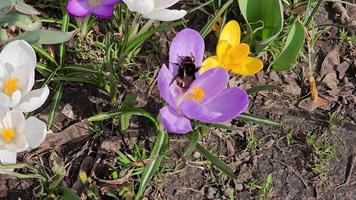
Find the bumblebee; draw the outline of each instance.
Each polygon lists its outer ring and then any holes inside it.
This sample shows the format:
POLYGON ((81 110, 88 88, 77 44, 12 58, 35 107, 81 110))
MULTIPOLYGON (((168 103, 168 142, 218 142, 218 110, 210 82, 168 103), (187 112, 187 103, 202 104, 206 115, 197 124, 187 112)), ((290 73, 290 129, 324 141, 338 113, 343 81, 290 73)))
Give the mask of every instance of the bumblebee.
POLYGON ((195 74, 199 69, 195 64, 195 60, 194 56, 179 56, 179 63, 175 63, 179 68, 178 67, 178 72, 176 76, 173 78, 172 82, 175 81, 176 81, 177 85, 181 87, 181 88, 185 90, 189 88, 193 81, 196 79, 195 74))

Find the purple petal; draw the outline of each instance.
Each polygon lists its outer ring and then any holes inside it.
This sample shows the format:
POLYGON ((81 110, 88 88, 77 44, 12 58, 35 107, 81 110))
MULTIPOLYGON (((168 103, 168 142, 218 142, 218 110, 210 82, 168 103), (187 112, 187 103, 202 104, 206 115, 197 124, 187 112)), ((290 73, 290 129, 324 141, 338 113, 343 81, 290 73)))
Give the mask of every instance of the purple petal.
POLYGON ((170 70, 172 70, 174 65, 171 63, 177 63, 178 61, 178 56, 194 56, 195 60, 195 63, 197 67, 201 66, 203 59, 204 52, 205 46, 204 41, 200 33, 192 29, 186 28, 179 32, 173 40, 171 44, 169 54, 170 70))
POLYGON ((235 87, 236 88, 232 88, 226 89, 217 96, 204 103, 207 108, 212 111, 218 112, 222 114, 221 116, 210 122, 214 123, 219 123, 227 121, 232 119, 236 117, 247 109, 249 102, 248 96, 246 91, 242 89, 235 87))
MULTIPOLYGON (((173 76, 169 70, 167 69, 166 65, 163 65, 160 71, 159 71, 157 84, 160 92, 161 97, 172 107, 175 108, 176 106, 175 100, 172 94, 172 91, 170 87, 170 84, 172 84, 173 76)), ((176 84, 175 82, 174 84, 176 84)))
POLYGON ((123 0, 102 0, 102 5, 113 5, 119 3, 123 2, 121 1, 123 0))
POLYGON ((227 71, 225 69, 221 68, 216 68, 209 70, 204 73, 201 75, 197 76, 196 80, 192 83, 190 91, 191 90, 195 87, 198 87, 203 90, 205 94, 204 97, 203 101, 207 99, 209 99, 215 96, 225 89, 228 83, 229 79, 229 75, 227 71))
POLYGON ((169 106, 166 106, 160 109, 160 120, 164 127, 168 132, 180 134, 185 134, 192 131, 192 128, 190 120, 183 116, 179 116, 177 112, 169 106))
POLYGON ((98 17, 103 19, 110 18, 113 14, 114 9, 115 5, 101 5, 95 8, 93 8, 93 13, 98 17))
POLYGON ((183 102, 180 106, 181 111, 185 114, 186 117, 208 123, 221 123, 233 119, 241 113, 247 108, 248 104, 248 97, 246 91, 238 88, 231 88, 223 90, 220 94, 209 100, 207 102, 201 103, 189 100, 183 102))
POLYGON ((67 5, 67 11, 72 15, 78 17, 84 17, 90 14, 91 7, 87 4, 87 0, 71 0, 67 5))
POLYGON ((222 114, 218 112, 216 112, 209 110, 209 108, 198 102, 190 100, 185 100, 187 101, 183 101, 180 105, 181 112, 184 113, 185 116, 191 119, 194 119, 200 121, 209 123, 213 121, 217 118, 221 116, 222 114))

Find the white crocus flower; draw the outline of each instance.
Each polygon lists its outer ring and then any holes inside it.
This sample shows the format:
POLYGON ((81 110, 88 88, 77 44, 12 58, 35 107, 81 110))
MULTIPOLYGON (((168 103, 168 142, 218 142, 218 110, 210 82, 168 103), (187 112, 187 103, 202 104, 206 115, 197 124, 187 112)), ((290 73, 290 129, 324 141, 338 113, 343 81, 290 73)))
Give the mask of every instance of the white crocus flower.
POLYGON ((141 14, 145 17, 150 19, 164 21, 173 21, 181 18, 185 16, 187 12, 184 10, 178 10, 166 9, 169 7, 173 5, 179 1, 180 0, 123 0, 123 2, 127 5, 129 10, 135 12, 137 12, 141 14))
POLYGON ((49 94, 49 90, 47 86, 36 90, 32 90, 35 81, 35 77, 36 55, 32 47, 28 43, 23 40, 19 40, 8 43, 0 53, 0 106, 22 112, 30 112, 40 107, 46 100, 49 94))
MULTIPOLYGON (((30 117, 26 120, 22 112, 15 111, 11 111, 4 108, 0 108, 0 160, 2 164, 11 164, 16 163, 16 157, 17 153, 27 150, 31 148, 35 148, 39 146, 41 142, 45 139, 47 128, 44 122, 41 121, 34 117, 30 117)), ((0 171, 0 173, 6 173, 6 169, 5 171, 0 171)))

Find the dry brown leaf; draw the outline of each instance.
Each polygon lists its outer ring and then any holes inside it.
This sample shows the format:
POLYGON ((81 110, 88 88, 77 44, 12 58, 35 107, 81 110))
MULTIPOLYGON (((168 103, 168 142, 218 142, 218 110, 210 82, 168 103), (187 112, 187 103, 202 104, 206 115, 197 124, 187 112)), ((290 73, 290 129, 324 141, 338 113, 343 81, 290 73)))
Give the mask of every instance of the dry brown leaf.
POLYGON ((87 121, 82 121, 72 125, 61 132, 51 134, 47 135, 46 139, 44 141, 39 147, 39 149, 53 149, 69 142, 73 142, 82 140, 90 135, 89 122, 87 121))
POLYGON ((310 112, 314 111, 317 108, 327 106, 329 103, 329 101, 323 98, 321 98, 320 96, 316 99, 318 99, 317 102, 312 102, 314 101, 310 98, 305 99, 301 101, 298 105, 298 107, 310 112))
POLYGON ((334 66, 336 66, 340 64, 340 60, 339 47, 336 46, 333 50, 328 53, 326 57, 322 63, 321 69, 320 73, 321 73, 320 77, 324 77, 327 74, 334 72, 334 66))

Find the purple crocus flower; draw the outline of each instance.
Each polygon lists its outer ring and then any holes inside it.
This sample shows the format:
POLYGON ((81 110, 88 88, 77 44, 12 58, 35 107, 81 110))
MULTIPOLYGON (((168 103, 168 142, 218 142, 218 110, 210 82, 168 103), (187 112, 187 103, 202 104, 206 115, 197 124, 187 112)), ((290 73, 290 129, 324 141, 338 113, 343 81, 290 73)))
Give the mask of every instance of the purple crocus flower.
POLYGON ((115 5, 118 3, 122 2, 122 0, 70 0, 68 4, 67 5, 67 11, 72 15, 78 17, 85 17, 91 14, 93 14, 98 17, 104 19, 111 17, 113 13, 115 5))
POLYGON ((196 79, 192 82, 190 86, 183 88, 179 86, 173 79, 177 76, 178 68, 177 64, 182 60, 182 56, 190 56, 194 57, 195 65, 198 66, 202 65, 204 50, 204 42, 202 37, 197 31, 190 29, 184 29, 175 37, 171 45, 169 55, 169 70, 164 64, 158 75, 158 86, 161 96, 169 104, 160 109, 160 116, 161 122, 166 130, 173 133, 184 134, 192 131, 192 127, 190 119, 196 120, 207 123, 221 123, 233 119, 246 109, 248 105, 248 96, 245 90, 236 87, 232 88, 227 88, 229 77, 228 72, 222 68, 215 68, 207 71, 202 74, 196 72, 196 79))

